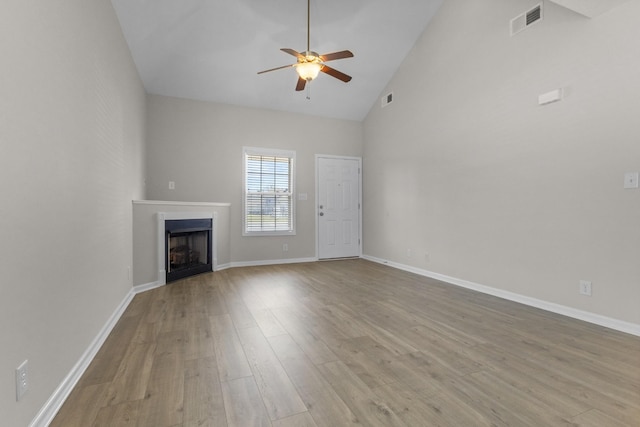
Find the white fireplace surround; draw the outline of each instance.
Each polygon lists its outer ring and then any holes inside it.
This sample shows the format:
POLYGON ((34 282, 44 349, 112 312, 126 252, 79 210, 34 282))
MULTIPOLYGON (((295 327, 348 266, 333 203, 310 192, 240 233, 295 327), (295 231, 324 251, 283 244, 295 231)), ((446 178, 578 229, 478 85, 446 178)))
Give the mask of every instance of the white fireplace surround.
POLYGON ((210 241, 212 264, 212 270, 216 271, 217 266, 216 243, 216 233, 217 227, 216 222, 217 216, 217 212, 158 212, 157 215, 158 257, 158 285, 166 285, 165 234, 165 220, 171 220, 194 219, 212 219, 212 230, 210 234, 211 242, 210 241))

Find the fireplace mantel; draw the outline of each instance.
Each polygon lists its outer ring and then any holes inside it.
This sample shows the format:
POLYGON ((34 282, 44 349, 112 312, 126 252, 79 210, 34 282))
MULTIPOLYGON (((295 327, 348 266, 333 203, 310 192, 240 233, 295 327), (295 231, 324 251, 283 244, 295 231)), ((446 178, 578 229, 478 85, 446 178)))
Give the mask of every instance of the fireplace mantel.
POLYGON ((146 200, 134 200, 133 205, 134 229, 134 264, 133 272, 134 286, 149 289, 166 284, 165 258, 163 245, 164 237, 164 221, 175 219, 212 219, 212 266, 214 271, 229 267, 230 248, 229 221, 230 203, 166 201, 146 200))
POLYGON ((232 204, 228 203, 206 202, 193 202, 171 201, 145 200, 134 200, 132 203, 135 205, 148 205, 171 206, 199 207, 228 207, 232 204))

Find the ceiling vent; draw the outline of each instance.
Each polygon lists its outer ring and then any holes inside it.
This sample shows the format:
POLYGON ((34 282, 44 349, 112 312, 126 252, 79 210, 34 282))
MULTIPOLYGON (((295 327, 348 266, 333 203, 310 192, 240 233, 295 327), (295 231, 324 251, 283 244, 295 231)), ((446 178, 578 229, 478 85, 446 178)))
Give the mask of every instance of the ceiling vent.
POLYGON ((542 21, 542 2, 530 10, 512 19, 510 23, 511 32, 511 36, 512 36, 527 28, 537 22, 542 21))

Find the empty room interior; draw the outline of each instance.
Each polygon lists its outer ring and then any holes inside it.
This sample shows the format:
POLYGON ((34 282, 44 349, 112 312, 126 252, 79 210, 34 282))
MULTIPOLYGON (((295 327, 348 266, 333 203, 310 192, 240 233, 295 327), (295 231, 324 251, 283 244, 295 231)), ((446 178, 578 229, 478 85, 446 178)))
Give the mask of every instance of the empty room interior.
POLYGON ((640 0, 384 0, 90 1, 5 0, 0 15, 0 124, 2 196, 0 207, 2 281, 0 303, 0 425, 5 426, 516 426, 640 426, 640 25, 640 0))

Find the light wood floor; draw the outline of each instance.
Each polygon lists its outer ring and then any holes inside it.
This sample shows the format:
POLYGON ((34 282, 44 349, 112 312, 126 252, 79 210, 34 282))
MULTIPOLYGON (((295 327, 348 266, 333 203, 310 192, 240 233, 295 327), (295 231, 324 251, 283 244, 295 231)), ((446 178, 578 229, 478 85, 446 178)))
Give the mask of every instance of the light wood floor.
POLYGON ((151 427, 224 426, 460 426, 640 426, 640 338, 456 287, 362 260, 348 260, 279 266, 239 268, 197 276, 137 295, 53 422, 51 426, 147 426, 151 427))

